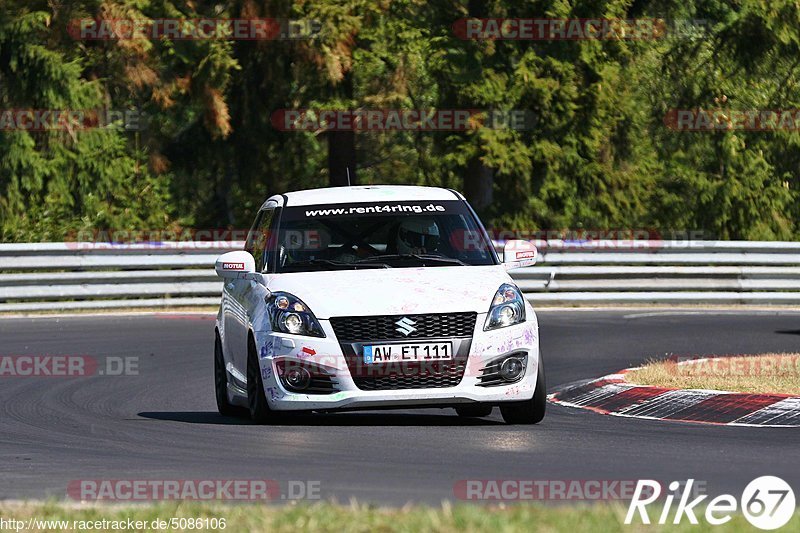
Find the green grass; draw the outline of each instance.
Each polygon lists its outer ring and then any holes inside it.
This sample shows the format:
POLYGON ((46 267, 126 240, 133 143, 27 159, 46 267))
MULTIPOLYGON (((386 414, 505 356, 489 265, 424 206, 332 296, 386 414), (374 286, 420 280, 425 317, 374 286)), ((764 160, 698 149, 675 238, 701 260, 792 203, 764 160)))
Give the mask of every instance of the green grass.
MULTIPOLYGON (((623 525, 626 509, 622 504, 601 504, 589 506, 522 504, 486 506, 466 503, 436 507, 408 506, 398 509, 378 508, 354 503, 348 506, 326 503, 279 506, 250 504, 230 505, 215 503, 164 503, 126 506, 87 504, 42 503, 0 504, 0 517, 6 521, 10 519, 26 520, 32 517, 41 520, 95 521, 100 520, 140 520, 148 522, 149 527, 132 531, 160 531, 149 526, 155 519, 186 518, 224 518, 226 522, 225 532, 240 532, 261 531, 294 533, 299 531, 360 533, 433 531, 450 533, 535 531, 540 532, 645 532, 672 531, 697 533, 706 531, 719 533, 754 530, 740 514, 723 526, 709 526, 698 511, 699 526, 693 526, 686 520, 679 526, 645 526, 634 520, 634 525, 623 525)), ((800 531, 800 515, 796 515, 782 530, 800 531)), ((188 529, 167 529, 167 531, 199 531, 188 529)), ((653 509, 651 519, 656 520, 659 514, 653 509)), ((35 528, 27 531, 49 531, 35 528)))

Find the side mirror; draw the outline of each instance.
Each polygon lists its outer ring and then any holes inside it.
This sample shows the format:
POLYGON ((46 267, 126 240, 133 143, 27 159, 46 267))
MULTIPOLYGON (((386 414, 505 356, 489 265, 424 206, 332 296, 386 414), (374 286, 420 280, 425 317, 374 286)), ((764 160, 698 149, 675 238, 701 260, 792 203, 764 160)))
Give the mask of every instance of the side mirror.
POLYGON ((507 270, 535 265, 538 254, 538 251, 535 245, 528 241, 524 240, 510 240, 505 243, 503 253, 503 262, 506 269, 507 270))
POLYGON ((246 251, 233 251, 221 255, 217 259, 215 265, 215 269, 218 276, 225 279, 245 279, 251 276, 255 273, 255 261, 253 255, 246 251))

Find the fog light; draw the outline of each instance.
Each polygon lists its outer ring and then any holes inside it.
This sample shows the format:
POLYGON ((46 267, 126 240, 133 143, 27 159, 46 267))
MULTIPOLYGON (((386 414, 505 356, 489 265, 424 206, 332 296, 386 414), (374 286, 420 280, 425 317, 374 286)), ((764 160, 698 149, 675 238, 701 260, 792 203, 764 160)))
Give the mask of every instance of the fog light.
POLYGON ((309 386, 311 379, 310 373, 304 368, 300 367, 288 369, 284 377, 286 383, 290 388, 298 390, 304 390, 309 386))
POLYGON ((524 370, 524 364, 519 358, 511 357, 501 363, 500 376, 507 381, 513 381, 519 378, 519 377, 524 370))

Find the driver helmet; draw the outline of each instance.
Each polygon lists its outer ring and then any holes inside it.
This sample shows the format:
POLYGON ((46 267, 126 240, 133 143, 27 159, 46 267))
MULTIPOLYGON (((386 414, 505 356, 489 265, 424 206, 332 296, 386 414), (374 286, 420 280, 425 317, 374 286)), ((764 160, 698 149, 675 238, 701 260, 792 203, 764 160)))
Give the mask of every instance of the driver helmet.
POLYGON ((438 226, 432 219, 426 218, 409 218, 402 221, 398 229, 397 238, 397 245, 398 253, 404 254, 417 253, 429 253, 437 250, 440 240, 440 232, 438 226))

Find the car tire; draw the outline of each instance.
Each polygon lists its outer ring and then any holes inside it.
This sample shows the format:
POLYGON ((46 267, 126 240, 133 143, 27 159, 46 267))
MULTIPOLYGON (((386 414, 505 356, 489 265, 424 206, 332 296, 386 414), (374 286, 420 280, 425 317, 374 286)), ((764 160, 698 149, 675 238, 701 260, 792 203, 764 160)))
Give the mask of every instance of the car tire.
POLYGON ((224 416, 235 416, 241 414, 241 410, 229 402, 227 389, 228 385, 228 380, 221 341, 218 332, 215 332, 214 369, 215 394, 217 407, 220 414, 224 416))
POLYGON ((469 404, 455 407, 455 411, 459 417, 468 417, 476 418, 490 416, 493 410, 493 406, 485 404, 469 404))
POLYGON ((252 336, 248 340, 247 377, 247 388, 248 404, 251 420, 256 423, 261 424, 266 424, 271 422, 276 418, 275 414, 269 407, 266 397, 256 348, 252 336))
POLYGON ((546 411, 546 389, 545 374, 542 360, 540 356, 537 374, 537 381, 533 397, 529 400, 517 402, 509 402, 501 404, 500 408, 502 416, 505 422, 509 424, 537 424, 544 418, 546 411))

